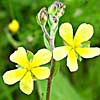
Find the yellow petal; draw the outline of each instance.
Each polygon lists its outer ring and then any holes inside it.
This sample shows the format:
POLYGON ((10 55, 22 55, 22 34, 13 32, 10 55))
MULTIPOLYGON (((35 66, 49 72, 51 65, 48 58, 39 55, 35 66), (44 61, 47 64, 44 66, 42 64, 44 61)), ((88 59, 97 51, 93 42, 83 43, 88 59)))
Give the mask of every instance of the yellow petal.
POLYGON ((53 58, 57 61, 61 60, 62 59, 67 56, 68 53, 71 48, 68 46, 60 46, 62 47, 58 47, 53 50, 53 58))
POLYGON ((45 49, 42 49, 40 50, 35 54, 33 59, 31 67, 32 66, 33 67, 40 66, 40 65, 48 63, 51 59, 52 54, 51 53, 49 50, 45 49))
POLYGON ((77 30, 76 34, 75 35, 74 42, 76 47, 80 46, 81 43, 86 41, 90 39, 92 37, 93 33, 93 26, 89 24, 84 23, 82 24, 81 24, 77 30))
POLYGON ((3 76, 4 83, 7 83, 5 84, 11 85, 19 81, 24 75, 26 71, 26 69, 14 69, 16 70, 11 70, 6 72, 3 76))
POLYGON ((100 55, 100 48, 96 47, 92 48, 94 47, 90 48, 76 48, 77 53, 84 58, 90 58, 100 55))
POLYGON ((67 65, 70 71, 73 72, 78 70, 77 57, 75 51, 73 49, 68 53, 67 64, 67 65))
POLYGON ((41 80, 44 79, 48 78, 50 74, 50 69, 47 67, 35 67, 37 68, 32 68, 32 70, 31 70, 33 74, 36 78, 41 80))
POLYGON ((21 91, 28 95, 32 93, 33 87, 33 80, 31 74, 32 73, 28 71, 25 75, 20 82, 20 87, 21 91))
POLYGON ((18 50, 16 50, 12 55, 11 53, 10 59, 11 61, 16 63, 21 66, 25 68, 26 67, 28 67, 29 63, 28 65, 29 62, 28 61, 26 52, 24 48, 23 47, 19 47, 18 50))
POLYGON ((60 35, 65 41, 67 44, 72 45, 73 45, 73 31, 72 27, 70 23, 63 23, 60 27, 59 31, 60 35))

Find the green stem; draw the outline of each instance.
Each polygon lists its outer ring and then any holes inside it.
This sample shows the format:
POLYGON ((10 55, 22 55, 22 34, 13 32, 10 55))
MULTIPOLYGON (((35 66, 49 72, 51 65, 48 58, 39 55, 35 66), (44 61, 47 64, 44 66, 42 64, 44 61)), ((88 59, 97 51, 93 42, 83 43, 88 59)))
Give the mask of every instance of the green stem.
POLYGON ((11 34, 6 30, 8 29, 5 29, 5 32, 8 40, 12 45, 15 49, 16 48, 22 44, 20 43, 15 40, 14 39, 11 34))
POLYGON ((8 3, 9 1, 9 6, 10 14, 13 20, 15 17, 14 17, 13 4, 13 0, 9 0, 8 3))
POLYGON ((41 26, 43 32, 48 40, 49 42, 50 38, 49 33, 47 31, 45 27, 46 26, 41 26))

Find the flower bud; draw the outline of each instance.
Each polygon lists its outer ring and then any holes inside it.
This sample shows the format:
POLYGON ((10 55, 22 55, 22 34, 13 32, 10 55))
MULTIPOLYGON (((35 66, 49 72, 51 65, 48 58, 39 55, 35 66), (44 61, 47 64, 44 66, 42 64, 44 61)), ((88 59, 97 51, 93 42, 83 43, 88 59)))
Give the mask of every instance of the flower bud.
POLYGON ((49 7, 48 12, 48 13, 54 16, 58 16, 59 18, 64 14, 64 10, 65 6, 64 3, 57 1, 56 1, 49 7))
POLYGON ((61 10, 57 12, 57 16, 60 17, 64 15, 64 9, 62 8, 63 9, 59 9, 61 10))
POLYGON ((48 8, 48 13, 52 15, 55 15, 57 11, 57 6, 53 4, 48 8))
POLYGON ((47 19, 48 19, 48 15, 45 7, 43 8, 39 11, 39 12, 37 16, 37 20, 39 25, 46 25, 47 19))
POLYGON ((55 33, 58 26, 59 19, 58 16, 55 16, 49 15, 49 20, 48 21, 49 27, 53 29, 53 30, 55 33))
POLYGON ((64 3, 57 1, 54 2, 54 3, 59 9, 64 8, 65 8, 65 7, 64 3))
POLYGON ((14 19, 14 21, 13 19, 11 23, 9 23, 8 28, 8 30, 12 32, 12 33, 16 33, 19 29, 19 22, 18 21, 14 19))
POLYGON ((56 25, 58 24, 59 20, 57 16, 55 16, 49 15, 49 26, 56 25))

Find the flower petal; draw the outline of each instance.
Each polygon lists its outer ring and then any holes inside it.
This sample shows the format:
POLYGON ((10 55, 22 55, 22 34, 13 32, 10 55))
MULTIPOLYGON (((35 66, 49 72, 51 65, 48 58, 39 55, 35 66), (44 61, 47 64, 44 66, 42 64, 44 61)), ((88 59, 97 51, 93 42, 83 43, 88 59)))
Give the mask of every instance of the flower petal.
POLYGON ((73 44, 73 31, 72 27, 70 23, 63 23, 60 27, 59 31, 60 35, 65 41, 66 43, 72 46, 73 44))
POLYGON ((20 82, 20 87, 21 91, 28 95, 32 93, 33 87, 33 80, 31 74, 32 73, 28 71, 25 75, 20 82))
POLYGON ((67 64, 67 65, 70 71, 73 72, 78 70, 77 57, 75 51, 73 49, 68 53, 67 64))
POLYGON ((60 46, 62 47, 58 47, 53 50, 53 58, 57 61, 61 60, 62 59, 67 56, 68 53, 71 48, 68 46, 60 46))
POLYGON ((19 47, 18 50, 16 50, 12 55, 11 53, 10 59, 11 61, 16 63, 21 66, 25 68, 26 67, 28 67, 28 63, 30 63, 28 61, 26 52, 24 48, 23 47, 19 47))
POLYGON ((100 48, 96 47, 92 48, 94 47, 90 48, 76 48, 77 53, 84 58, 90 58, 100 55, 100 48))
POLYGON ((33 76, 34 74, 36 78, 41 80, 44 79, 48 78, 50 74, 50 69, 47 67, 35 67, 37 68, 32 68, 32 70, 31 70, 33 74, 33 76))
POLYGON ((19 81, 24 75, 26 71, 26 69, 14 69, 16 70, 12 70, 5 72, 7 73, 4 73, 3 77, 4 83, 9 84, 7 85, 11 85, 19 81))
POLYGON ((32 64, 31 66, 36 67, 36 66, 40 66, 40 65, 48 63, 51 59, 52 54, 51 53, 49 50, 45 49, 42 49, 40 50, 35 54, 33 59, 32 64))
POLYGON ((90 39, 92 37, 93 33, 93 26, 89 24, 84 23, 82 24, 81 24, 77 30, 77 31, 74 38, 74 42, 76 47, 80 46, 81 43, 86 41, 90 39))

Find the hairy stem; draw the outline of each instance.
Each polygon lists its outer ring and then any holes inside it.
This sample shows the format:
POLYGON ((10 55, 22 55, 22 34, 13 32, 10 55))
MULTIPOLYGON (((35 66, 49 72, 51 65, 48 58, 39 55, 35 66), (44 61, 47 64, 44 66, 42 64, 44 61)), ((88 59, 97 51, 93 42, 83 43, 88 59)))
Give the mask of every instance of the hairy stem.
POLYGON ((50 100, 50 94, 52 82, 53 76, 54 71, 55 61, 53 58, 53 54, 54 46, 54 42, 53 31, 51 31, 51 34, 50 34, 52 38, 51 40, 50 38, 50 44, 52 53, 51 66, 51 70, 50 75, 48 79, 47 89, 46 100, 50 100))
POLYGON ((55 62, 55 61, 52 57, 51 66, 52 66, 51 71, 50 77, 48 79, 47 89, 46 100, 50 100, 50 94, 52 82, 54 70, 55 62))
POLYGON ((50 38, 49 34, 46 29, 45 26, 41 26, 43 32, 48 40, 50 40, 50 38))
POLYGON ((43 32, 50 43, 51 50, 52 54, 51 63, 51 68, 50 75, 48 79, 47 87, 46 100, 50 100, 50 94, 52 82, 53 76, 54 71, 55 61, 53 58, 53 51, 55 46, 54 45, 54 34, 53 36, 54 32, 51 28, 50 35, 49 34, 46 29, 45 26, 43 26, 41 27, 43 32))

